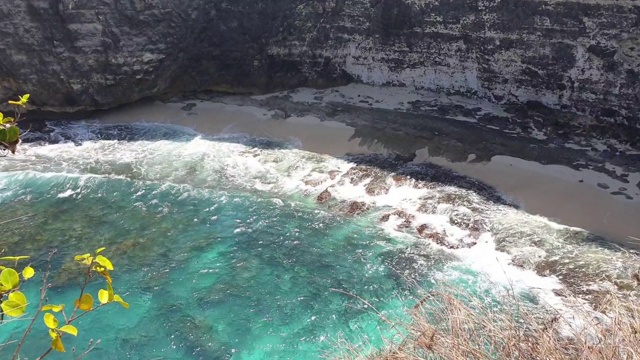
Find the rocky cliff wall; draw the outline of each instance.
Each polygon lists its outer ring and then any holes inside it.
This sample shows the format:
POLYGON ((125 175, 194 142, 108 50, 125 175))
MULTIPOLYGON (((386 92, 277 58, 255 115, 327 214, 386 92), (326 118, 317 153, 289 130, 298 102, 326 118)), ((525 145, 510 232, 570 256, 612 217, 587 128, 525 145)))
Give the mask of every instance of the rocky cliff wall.
POLYGON ((548 106, 595 116, 598 121, 637 129, 640 125, 640 0, 262 0, 6 0, 0 10, 0 96, 5 97, 23 91, 30 91, 35 105, 59 111, 108 108, 149 96, 203 90, 238 92, 263 92, 303 86, 333 86, 356 80, 371 84, 411 86, 484 98, 499 103, 539 102, 548 106))

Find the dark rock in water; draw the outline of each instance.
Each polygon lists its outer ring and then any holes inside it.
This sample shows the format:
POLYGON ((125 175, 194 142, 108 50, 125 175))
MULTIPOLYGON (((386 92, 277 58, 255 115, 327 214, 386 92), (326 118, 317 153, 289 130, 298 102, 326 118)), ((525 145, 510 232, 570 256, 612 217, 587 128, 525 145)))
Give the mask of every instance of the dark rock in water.
POLYGON ((456 249, 459 247, 453 245, 446 241, 446 235, 439 232, 434 229, 430 226, 426 224, 420 224, 416 229, 418 233, 422 238, 430 240, 439 245, 452 249, 456 249))
POLYGON ((365 190, 367 194, 373 196, 389 194, 388 193, 390 189, 390 186, 383 181, 372 181, 367 184, 365 190))
POLYGON ((328 174, 331 180, 335 180, 340 174, 340 171, 336 170, 332 170, 328 172, 328 174))
POLYGON ((464 230, 468 230, 472 232, 485 232, 488 228, 488 224, 484 219, 475 218, 473 214, 469 212, 455 212, 448 217, 452 225, 454 225, 464 230))
POLYGON ((387 194, 390 189, 390 185, 386 183, 387 173, 372 166, 366 166, 358 165, 351 168, 343 175, 343 179, 348 180, 351 185, 358 185, 368 181, 368 182, 365 188, 366 193, 373 196, 387 194))
POLYGON ((378 178, 383 176, 379 170, 373 167, 369 166, 362 166, 358 165, 351 168, 343 175, 343 178, 348 179, 352 185, 358 185, 364 182, 369 179, 378 178))
POLYGON ((480 234, 479 232, 471 232, 469 238, 464 240, 459 243, 452 243, 448 241, 446 233, 438 231, 431 226, 427 224, 420 224, 416 229, 419 236, 425 239, 430 240, 439 245, 447 248, 452 249, 469 248, 475 246, 478 238, 480 234))
POLYGON ((332 198, 332 194, 330 193, 328 189, 326 189, 323 191, 317 196, 316 201, 321 204, 324 203, 325 203, 331 199, 332 198))
POLYGON ((406 220, 412 221, 415 220, 415 215, 409 213, 403 210, 397 209, 399 210, 396 210, 391 214, 397 216, 406 220))
POLYGON ((411 179, 409 177, 402 175, 394 175, 393 174, 392 179, 397 186, 401 186, 405 185, 410 182, 411 179))
POLYGON ((352 216, 356 216, 361 214, 367 211, 368 210, 368 206, 365 202, 355 201, 350 201, 350 202, 346 204, 343 208, 343 210, 347 215, 352 216))
POLYGON ((611 187, 608 184, 604 183, 597 183, 597 186, 600 188, 604 189, 608 189, 611 187))
POLYGON ((378 220, 381 222, 388 222, 391 216, 396 216, 405 220, 398 226, 403 229, 410 227, 415 219, 415 215, 409 213, 403 210, 399 209, 392 212, 382 215, 380 219, 378 220))
MULTIPOLYGON (((394 177, 394 181, 404 181, 408 179, 415 180, 412 184, 415 188, 423 189, 426 188, 434 188, 440 185, 450 185, 473 191, 484 198, 493 202, 506 205, 516 206, 502 197, 496 189, 486 184, 479 181, 462 175, 438 165, 430 163, 422 163, 418 164, 412 163, 413 157, 397 155, 368 154, 366 155, 356 155, 346 158, 350 161, 359 165, 354 167, 351 176, 359 181, 367 177, 364 175, 365 169, 373 167, 395 173, 394 177)), ((368 171, 369 176, 380 176, 378 171, 368 171)), ((456 197, 457 195, 461 199, 468 198, 468 196, 451 194, 447 196, 456 197)))
POLYGON ((315 187, 320 185, 326 182, 327 180, 327 178, 310 178, 312 179, 307 179, 303 180, 303 182, 306 186, 310 186, 315 187))

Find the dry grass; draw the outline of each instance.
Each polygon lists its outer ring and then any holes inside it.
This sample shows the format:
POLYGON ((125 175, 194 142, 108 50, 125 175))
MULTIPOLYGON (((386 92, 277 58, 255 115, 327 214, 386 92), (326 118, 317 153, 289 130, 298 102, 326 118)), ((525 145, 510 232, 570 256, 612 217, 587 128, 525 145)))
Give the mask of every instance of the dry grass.
POLYGON ((482 303, 479 299, 453 291, 430 292, 411 309, 411 323, 392 326, 401 326, 406 335, 400 343, 388 342, 385 348, 374 353, 358 347, 347 345, 347 355, 341 356, 346 359, 390 360, 445 359, 459 360, 464 359, 606 359, 610 360, 625 359, 640 359, 640 307, 631 301, 624 301, 612 295, 601 298, 597 312, 587 309, 582 305, 571 309, 572 316, 556 311, 545 312, 510 295, 494 303, 482 303), (576 323, 576 319, 582 320, 581 326, 571 325, 576 323))

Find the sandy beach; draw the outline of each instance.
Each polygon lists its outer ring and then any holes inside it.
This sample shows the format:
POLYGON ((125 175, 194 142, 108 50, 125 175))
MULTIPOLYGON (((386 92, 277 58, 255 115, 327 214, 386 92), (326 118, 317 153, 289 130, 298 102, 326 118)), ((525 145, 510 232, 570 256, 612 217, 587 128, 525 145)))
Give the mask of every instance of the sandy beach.
MULTIPOLYGON (((545 165, 512 157, 507 154, 495 156, 488 162, 477 163, 469 162, 451 162, 443 157, 430 157, 426 148, 416 152, 415 162, 429 161, 482 181, 495 187, 508 197, 519 203, 525 211, 550 218, 565 225, 579 227, 613 238, 634 248, 640 248, 640 221, 640 197, 636 196, 640 191, 634 184, 640 180, 640 174, 630 174, 630 184, 624 184, 604 174, 589 170, 577 171, 565 166, 555 165, 545 165), (633 200, 610 194, 620 188, 626 189, 635 196, 633 200)), ((197 100, 188 102, 166 103, 157 102, 135 105, 101 114, 96 120, 106 123, 122 123, 141 122, 170 123, 189 127, 204 134, 239 133, 284 140, 303 150, 334 156, 349 154, 386 153, 382 145, 377 148, 353 138, 354 128, 335 121, 323 121, 313 116, 285 117, 276 110, 268 110, 253 106, 242 106, 197 100)))

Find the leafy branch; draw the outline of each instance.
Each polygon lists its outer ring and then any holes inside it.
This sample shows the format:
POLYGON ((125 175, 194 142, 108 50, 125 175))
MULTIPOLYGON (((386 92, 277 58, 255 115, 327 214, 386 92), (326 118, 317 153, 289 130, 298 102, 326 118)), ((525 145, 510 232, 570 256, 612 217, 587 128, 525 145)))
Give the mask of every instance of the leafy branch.
POLYGON ((20 141, 20 130, 17 124, 22 118, 22 114, 29 100, 30 94, 26 94, 19 97, 18 101, 11 100, 7 102, 13 106, 14 116, 12 117, 5 117, 3 113, 0 112, 0 148, 8 151, 14 154, 20 141))
MULTIPOLYGON (((40 313, 44 313, 43 321, 48 329, 48 333, 51 338, 51 345, 36 359, 43 359, 53 351, 66 352, 62 339, 66 335, 78 336, 78 330, 72 323, 84 316, 111 303, 118 303, 125 308, 129 309, 129 304, 123 300, 121 296, 115 293, 112 283, 111 273, 114 269, 112 262, 105 256, 99 253, 105 250, 104 246, 94 252, 75 256, 74 261, 85 268, 84 275, 84 280, 78 297, 74 302, 73 310, 68 317, 65 311, 65 304, 44 304, 49 286, 48 280, 51 260, 56 251, 51 252, 47 260, 47 268, 43 274, 39 300, 35 314, 18 343, 11 360, 18 360, 20 352, 40 313), (106 289, 100 289, 97 295, 98 303, 94 303, 94 297, 85 290, 92 277, 101 276, 105 281, 106 289), (61 323, 55 313, 60 313, 64 319, 61 323)), ((0 258, 0 261, 9 261, 14 263, 13 267, 0 266, 0 320, 5 316, 17 318, 25 314, 28 303, 27 296, 20 291, 21 282, 20 275, 16 269, 19 261, 28 259, 28 256, 9 256, 0 258)), ((35 270, 28 264, 21 272, 23 282, 35 276, 35 270)), ((79 357, 83 357, 98 344, 92 342, 79 357)))

